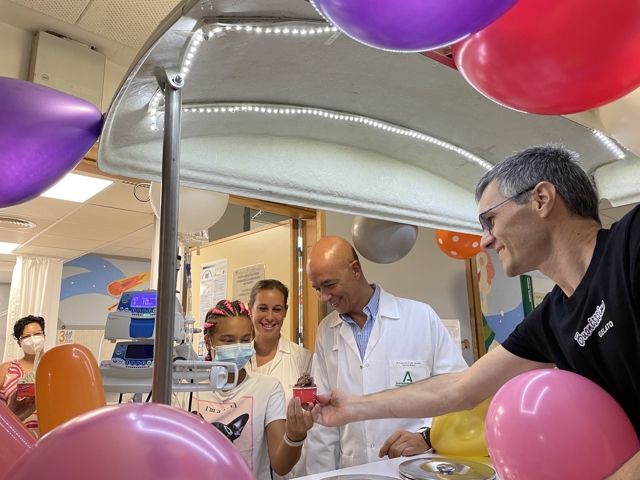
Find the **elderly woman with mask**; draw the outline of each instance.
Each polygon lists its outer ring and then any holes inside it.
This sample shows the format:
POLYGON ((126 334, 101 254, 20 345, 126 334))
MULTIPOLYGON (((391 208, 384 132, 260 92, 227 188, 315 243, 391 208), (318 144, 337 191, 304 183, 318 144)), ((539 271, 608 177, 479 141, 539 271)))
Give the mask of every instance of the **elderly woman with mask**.
POLYGON ((31 315, 20 319, 15 323, 13 335, 24 352, 24 357, 0 365, 0 377, 3 381, 0 391, 0 401, 7 405, 23 422, 26 427, 36 436, 38 436, 38 423, 35 411, 35 404, 31 398, 21 400, 16 397, 18 380, 33 371, 35 359, 43 353, 45 341, 45 320, 41 317, 31 315))

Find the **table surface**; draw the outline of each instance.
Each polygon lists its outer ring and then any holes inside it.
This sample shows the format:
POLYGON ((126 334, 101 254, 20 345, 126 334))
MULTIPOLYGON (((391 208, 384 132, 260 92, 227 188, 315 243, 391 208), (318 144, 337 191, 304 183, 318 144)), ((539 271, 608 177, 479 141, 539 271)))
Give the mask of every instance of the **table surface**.
MULTIPOLYGON (((299 478, 296 480, 321 480, 330 477, 341 475, 366 474, 385 476, 400 480, 399 471, 399 465, 404 462, 412 459, 425 457, 430 455, 427 454, 410 457, 403 457, 392 459, 381 460, 381 461, 324 473, 311 475, 299 478)), ((487 458, 486 464, 491 466, 491 462, 487 458)), ((499 478, 496 474, 496 479, 499 480, 499 478)), ((477 461, 477 459, 472 460, 477 461)))

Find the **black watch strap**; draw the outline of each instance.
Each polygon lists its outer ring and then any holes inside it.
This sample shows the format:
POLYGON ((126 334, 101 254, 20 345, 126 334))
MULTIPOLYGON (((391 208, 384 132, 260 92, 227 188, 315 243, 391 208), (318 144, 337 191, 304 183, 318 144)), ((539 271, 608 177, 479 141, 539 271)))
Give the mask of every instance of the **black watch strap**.
POLYGON ((430 436, 431 434, 431 430, 429 427, 425 427, 421 432, 423 438, 427 444, 429 448, 433 448, 431 444, 431 440, 430 436))

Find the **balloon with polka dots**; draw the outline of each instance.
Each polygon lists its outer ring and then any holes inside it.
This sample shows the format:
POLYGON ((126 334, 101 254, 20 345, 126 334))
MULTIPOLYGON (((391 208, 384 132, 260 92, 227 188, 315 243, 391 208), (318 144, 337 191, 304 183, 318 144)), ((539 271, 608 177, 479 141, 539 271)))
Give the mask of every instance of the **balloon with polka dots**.
POLYGON ((481 236, 443 230, 436 230, 436 241, 441 251, 451 258, 465 260, 473 257, 482 251, 481 242, 481 236))

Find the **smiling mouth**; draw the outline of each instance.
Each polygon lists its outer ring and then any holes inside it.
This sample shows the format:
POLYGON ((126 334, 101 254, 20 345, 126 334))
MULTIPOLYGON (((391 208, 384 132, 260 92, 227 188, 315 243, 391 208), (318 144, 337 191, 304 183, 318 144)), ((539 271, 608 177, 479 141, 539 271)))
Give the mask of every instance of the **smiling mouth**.
POLYGON ((269 331, 274 330, 277 326, 278 325, 277 323, 271 324, 266 324, 262 323, 259 325, 261 325, 263 329, 269 331))

